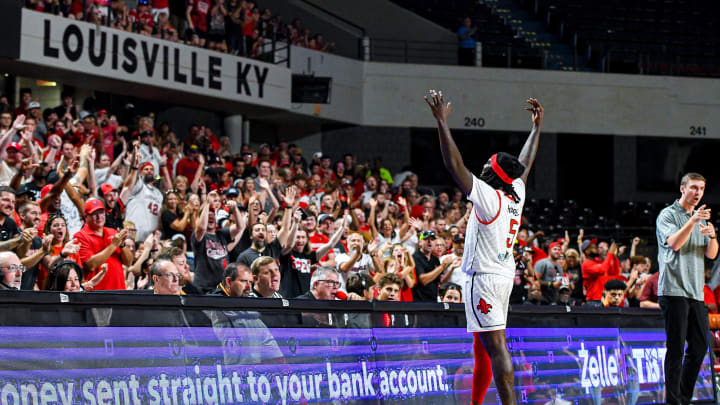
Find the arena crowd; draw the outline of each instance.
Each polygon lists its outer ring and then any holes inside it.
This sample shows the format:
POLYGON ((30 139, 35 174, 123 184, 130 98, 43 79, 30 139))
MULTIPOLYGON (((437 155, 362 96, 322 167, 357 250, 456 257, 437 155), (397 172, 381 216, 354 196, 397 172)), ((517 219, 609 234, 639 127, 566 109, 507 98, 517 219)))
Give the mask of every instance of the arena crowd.
POLYGON ((327 42, 321 33, 314 33, 298 18, 294 18, 290 21, 266 8, 261 9, 256 1, 236 0, 223 1, 213 0, 66 0, 57 1, 37 0, 25 0, 25 6, 32 10, 54 14, 76 20, 89 22, 139 34, 247 57, 258 57, 271 50, 263 48, 268 41, 278 41, 324 52, 332 52, 335 46, 334 42, 327 42))
MULTIPOLYGON (((86 111, 79 107, 69 92, 62 93, 62 105, 44 109, 25 88, 18 106, 10 106, 4 97, 0 99, 0 260, 3 289, 74 291, 123 290, 152 290, 157 294, 210 294, 264 298, 285 298, 463 302, 466 275, 461 268, 466 224, 474 209, 458 189, 450 188, 436 192, 421 185, 421 179, 412 172, 391 173, 380 160, 360 163, 352 153, 332 157, 282 142, 277 145, 242 146, 240 154, 232 154, 228 136, 218 136, 199 123, 190 126, 187 139, 178 139, 171 123, 155 121, 153 113, 124 123, 108 110, 86 111)), ((541 229, 528 229, 524 218, 515 248, 516 271, 511 303, 517 305, 635 306, 657 308, 657 273, 651 274, 652 258, 637 255, 638 237, 623 246, 580 234, 557 239, 547 238, 541 229)), ((706 301, 711 311, 718 311, 714 292, 707 286, 706 301)))

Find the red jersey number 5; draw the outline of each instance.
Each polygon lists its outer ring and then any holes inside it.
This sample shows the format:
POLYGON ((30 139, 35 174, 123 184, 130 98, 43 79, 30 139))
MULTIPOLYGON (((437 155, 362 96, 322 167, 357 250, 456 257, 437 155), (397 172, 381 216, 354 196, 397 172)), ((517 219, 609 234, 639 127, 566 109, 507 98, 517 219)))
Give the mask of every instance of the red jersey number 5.
POLYGON ((517 220, 513 219, 511 219, 509 232, 509 236, 506 241, 506 244, 508 248, 512 248, 513 246, 513 242, 518 229, 516 228, 519 224, 517 220))

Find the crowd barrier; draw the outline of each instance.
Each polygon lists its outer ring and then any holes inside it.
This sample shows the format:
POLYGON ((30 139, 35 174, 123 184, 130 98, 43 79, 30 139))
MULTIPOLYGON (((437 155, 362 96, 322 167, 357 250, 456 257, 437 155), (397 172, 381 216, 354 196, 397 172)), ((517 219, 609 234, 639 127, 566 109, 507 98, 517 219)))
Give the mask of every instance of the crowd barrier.
MULTIPOLYGON (((1 292, 0 297, 0 403, 5 404, 200 404, 263 403, 292 404, 317 403, 336 404, 469 404, 473 368, 472 336, 466 332, 463 306, 455 304, 277 300, 108 293, 1 292)), ((565 307, 513 306, 506 334, 515 369, 516 396, 518 404, 634 404, 661 403, 664 399, 663 361, 665 336, 659 311, 636 309, 597 310, 565 307)), ((695 403, 711 403, 716 400, 710 356, 706 358, 695 388, 695 403)), ((485 396, 485 403, 500 403, 493 385, 485 396)))

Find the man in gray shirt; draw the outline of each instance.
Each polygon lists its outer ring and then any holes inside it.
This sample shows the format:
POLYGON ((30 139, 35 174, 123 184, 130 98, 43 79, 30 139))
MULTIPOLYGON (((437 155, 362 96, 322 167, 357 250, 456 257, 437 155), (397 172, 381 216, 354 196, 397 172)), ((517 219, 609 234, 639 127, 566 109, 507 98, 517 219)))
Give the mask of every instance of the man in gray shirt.
POLYGON ((563 283, 564 272, 562 266, 557 262, 562 254, 562 248, 560 242, 552 242, 548 249, 549 256, 536 262, 534 267, 535 275, 540 282, 543 298, 545 303, 553 305, 557 303, 560 287, 563 283))
POLYGON ((708 313, 704 305, 704 256, 714 260, 718 252, 718 245, 714 226, 707 222, 710 218, 710 210, 704 205, 697 207, 705 191, 706 178, 696 173, 689 173, 682 177, 680 189, 682 197, 661 211, 657 219, 658 259, 659 264, 658 299, 664 317, 667 340, 667 350, 665 358, 664 371, 666 383, 666 404, 688 404, 693 396, 694 386, 709 345, 708 335, 709 331, 708 313), (687 342, 687 351, 683 353, 685 342, 687 342))

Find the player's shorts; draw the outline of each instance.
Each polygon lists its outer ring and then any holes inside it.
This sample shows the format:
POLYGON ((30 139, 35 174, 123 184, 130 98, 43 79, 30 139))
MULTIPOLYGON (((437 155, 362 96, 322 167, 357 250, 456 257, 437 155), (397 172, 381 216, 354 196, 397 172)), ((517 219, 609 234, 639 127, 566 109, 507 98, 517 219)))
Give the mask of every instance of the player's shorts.
POLYGON ((466 294, 465 301, 465 308, 468 332, 484 332, 505 329, 508 315, 510 297, 513 286, 513 279, 490 273, 476 273, 468 277, 465 289, 466 294))

